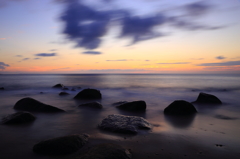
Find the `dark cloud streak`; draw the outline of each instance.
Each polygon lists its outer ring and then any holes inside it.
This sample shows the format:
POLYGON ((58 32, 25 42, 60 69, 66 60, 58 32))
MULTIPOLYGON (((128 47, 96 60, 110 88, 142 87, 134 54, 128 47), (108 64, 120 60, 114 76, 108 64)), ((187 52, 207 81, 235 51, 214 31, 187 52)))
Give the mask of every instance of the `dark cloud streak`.
POLYGON ((196 66, 239 66, 240 65, 240 61, 227 61, 229 62, 215 63, 203 63, 196 66))
POLYGON ((57 54, 55 53, 37 53, 39 54, 35 54, 35 56, 48 57, 57 56, 57 54))
POLYGON ((4 70, 5 68, 10 66, 10 65, 3 63, 5 62, 0 62, 0 69, 4 70))
POLYGON ((99 55, 103 53, 96 51, 84 51, 86 52, 82 52, 82 54, 86 54, 95 55, 99 55))

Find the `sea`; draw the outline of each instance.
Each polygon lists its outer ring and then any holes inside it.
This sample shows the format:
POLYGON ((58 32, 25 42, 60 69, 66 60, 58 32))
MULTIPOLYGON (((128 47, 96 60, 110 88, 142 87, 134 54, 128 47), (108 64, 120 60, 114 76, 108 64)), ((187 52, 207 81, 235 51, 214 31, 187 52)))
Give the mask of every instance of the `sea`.
MULTIPOLYGON (((33 154, 32 149, 33 145, 43 140, 51 138, 73 134, 79 134, 84 133, 88 134, 93 141, 101 140, 105 140, 122 143, 121 146, 132 147, 132 151, 144 151, 144 145, 134 145, 135 141, 139 141, 143 137, 154 135, 160 136, 164 134, 171 140, 177 136, 184 137, 184 141, 194 144, 197 142, 204 147, 211 148, 216 152, 220 151, 222 156, 235 158, 239 155, 240 143, 240 75, 234 74, 223 75, 207 74, 0 74, 0 87, 4 87, 4 90, 0 90, 0 119, 18 111, 13 108, 16 102, 25 97, 30 97, 47 104, 63 109, 66 113, 49 114, 47 113, 32 113, 37 117, 35 121, 27 124, 19 125, 0 125, 0 158, 50 158, 52 157, 33 154), (153 125, 152 129, 148 131, 140 131, 136 136, 131 136, 112 133, 102 131, 98 128, 98 124, 106 117, 112 114, 118 114, 143 117, 153 125), (200 92, 211 94, 219 98, 224 103, 221 105, 193 105, 197 108, 198 113, 190 118, 174 118, 166 116, 163 112, 165 108, 175 100, 183 100, 191 102, 196 100, 200 92), (76 94, 87 88, 99 89, 102 95, 102 100, 95 100, 104 105, 102 109, 95 109, 79 107, 79 105, 90 101, 73 99, 76 94), (137 101, 142 99, 147 103, 147 108, 145 112, 138 113, 125 111, 117 109, 113 103, 124 101, 137 101), (64 90, 52 87, 59 83, 63 84, 69 90, 64 90), (65 96, 60 96, 59 93, 64 91, 70 94, 65 96), (128 144, 123 143, 129 138, 128 144), (221 152, 218 148, 222 148, 221 152)), ((145 144, 151 142, 146 140, 145 144)))

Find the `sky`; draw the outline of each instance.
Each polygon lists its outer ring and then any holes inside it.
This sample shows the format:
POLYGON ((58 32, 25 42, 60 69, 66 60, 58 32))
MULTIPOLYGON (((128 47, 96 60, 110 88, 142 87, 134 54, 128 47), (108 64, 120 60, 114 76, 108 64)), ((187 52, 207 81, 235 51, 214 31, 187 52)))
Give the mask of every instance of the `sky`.
POLYGON ((152 73, 163 74, 167 73, 194 74, 224 74, 229 73, 240 74, 240 0, 130 0, 23 0, 0 0, 0 73, 4 74, 7 73, 13 74, 24 73, 85 73, 152 73))

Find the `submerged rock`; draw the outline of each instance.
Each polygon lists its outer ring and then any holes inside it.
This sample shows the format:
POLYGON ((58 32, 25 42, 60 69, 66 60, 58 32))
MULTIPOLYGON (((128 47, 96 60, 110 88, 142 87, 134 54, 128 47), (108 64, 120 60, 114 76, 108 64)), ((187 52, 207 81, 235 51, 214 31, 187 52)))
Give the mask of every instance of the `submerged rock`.
POLYGON ((81 91, 73 98, 76 99, 101 99, 102 97, 102 96, 99 90, 93 89, 85 89, 81 91))
POLYGON ((65 92, 60 92, 59 95, 62 96, 69 95, 69 93, 65 92))
POLYGON ((37 153, 48 155, 60 155, 69 154, 75 152, 85 145, 87 143, 88 139, 88 135, 84 134, 80 135, 72 135, 55 138, 39 142, 39 143, 33 146, 33 151, 37 153))
POLYGON ((209 94, 201 92, 198 97, 196 101, 192 103, 203 104, 222 104, 222 103, 216 96, 209 94))
POLYGON ((106 144, 101 144, 93 147, 84 155, 79 158, 80 159, 131 159, 132 157, 131 153, 126 149, 123 148, 119 145, 108 143, 104 143, 106 144))
POLYGON ((129 103, 126 101, 118 101, 120 102, 116 102, 111 105, 115 106, 118 106, 125 103, 129 103))
POLYGON ((134 101, 132 102, 126 102, 117 106, 117 108, 130 111, 145 111, 146 109, 146 102, 144 101, 134 101))
POLYGON ((4 87, 0 87, 0 90, 5 90, 4 87))
POLYGON ((35 120, 37 118, 34 115, 28 112, 16 112, 18 113, 11 114, 3 118, 2 119, 2 124, 20 124, 30 122, 35 120))
POLYGON ((88 103, 80 104, 79 107, 85 107, 96 108, 101 109, 103 106, 98 102, 90 102, 88 103))
POLYGON ((53 113, 54 112, 65 112, 65 111, 56 107, 42 103, 32 98, 27 97, 25 98, 24 98, 20 100, 14 105, 14 109, 28 111, 45 112, 53 113))
POLYGON ((53 88, 64 88, 64 85, 59 83, 59 84, 54 85, 53 88))
POLYGON ((190 115, 196 113, 197 113, 197 111, 194 106, 190 103, 186 101, 182 100, 177 100, 173 102, 170 105, 164 109, 164 114, 171 115, 190 115))
POLYGON ((107 118, 103 119, 101 123, 99 124, 99 128, 104 130, 113 131, 111 132, 129 133, 138 133, 138 129, 151 129, 152 125, 145 119, 141 117, 133 116, 129 116, 113 114, 114 115, 109 115, 107 118))

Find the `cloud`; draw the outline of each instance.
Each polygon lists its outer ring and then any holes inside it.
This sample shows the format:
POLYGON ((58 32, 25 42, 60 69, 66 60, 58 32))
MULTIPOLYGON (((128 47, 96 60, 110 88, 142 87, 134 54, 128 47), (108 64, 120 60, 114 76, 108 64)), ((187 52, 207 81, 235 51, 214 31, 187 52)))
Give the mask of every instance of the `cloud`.
POLYGON ((16 55, 16 57, 24 57, 21 55, 16 55))
POLYGON ((240 65, 240 61, 227 61, 229 62, 215 63, 203 63, 196 66, 239 66, 240 65))
POLYGON ((56 49, 52 49, 50 50, 49 51, 53 52, 58 50, 56 49))
POLYGON ((188 14, 188 15, 195 16, 200 16, 206 14, 212 7, 211 5, 207 4, 206 3, 202 1, 197 1, 199 2, 196 2, 189 4, 186 5, 185 8, 188 14))
POLYGON ((219 60, 224 59, 227 57, 221 56, 217 56, 216 59, 221 59, 219 60))
POLYGON ((8 38, 0 38, 0 40, 6 40, 8 38))
MULTIPOLYGON (((106 35, 111 26, 117 25, 120 26, 120 34, 116 38, 127 38, 131 40, 130 46, 139 42, 152 39, 162 37, 168 35, 168 34, 161 31, 160 28, 164 26, 169 25, 175 28, 187 30, 191 31, 202 30, 214 30, 222 28, 218 26, 210 26, 203 24, 199 24, 195 22, 196 16, 204 15, 205 13, 209 12, 212 6, 202 1, 200 1, 184 5, 180 7, 182 11, 183 9, 191 18, 186 19, 184 16, 174 16, 170 14, 166 14, 165 12, 159 12, 155 14, 147 16, 143 15, 139 16, 133 15, 133 13, 128 10, 124 9, 116 9, 102 10, 96 7, 92 8, 82 3, 82 1, 72 0, 54 0, 58 2, 63 2, 65 9, 59 19, 64 23, 64 27, 62 33, 65 34, 68 40, 74 42, 76 47, 80 47, 91 50, 95 49, 101 46, 102 42, 102 37, 106 35)), ((108 0, 106 0, 101 0, 107 2, 112 2, 108 0)))
POLYGON ((34 60, 37 60, 42 58, 34 58, 34 60))
POLYGON ((130 61, 126 59, 119 59, 117 60, 105 60, 108 61, 130 61))
POLYGON ((31 59, 29 58, 23 58, 22 61, 25 61, 31 59))
POLYGON ((81 53, 84 54, 96 55, 103 54, 101 52, 95 51, 86 51, 84 52, 81 53))
POLYGON ((35 54, 35 56, 47 57, 56 56, 58 55, 55 53, 37 53, 39 54, 35 54))
POLYGON ((3 63, 5 62, 0 62, 0 69, 4 70, 5 68, 10 66, 10 65, 3 63))
POLYGON ((191 62, 177 62, 175 63, 156 63, 159 64, 189 64, 191 62))

